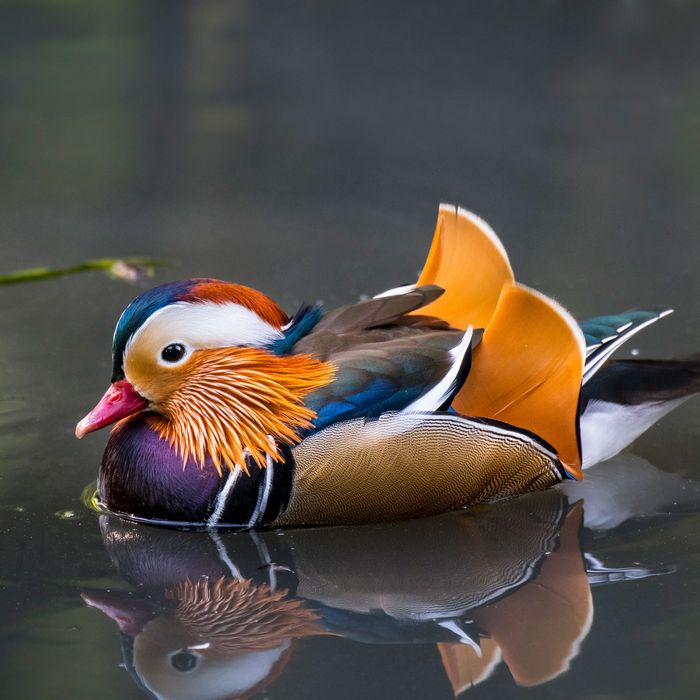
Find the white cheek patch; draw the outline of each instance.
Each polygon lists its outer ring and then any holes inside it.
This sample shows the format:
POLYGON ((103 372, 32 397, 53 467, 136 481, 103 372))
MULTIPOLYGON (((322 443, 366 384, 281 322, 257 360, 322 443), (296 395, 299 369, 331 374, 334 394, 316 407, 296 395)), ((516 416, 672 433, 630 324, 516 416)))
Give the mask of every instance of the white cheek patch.
POLYGON ((125 359, 131 348, 137 345, 146 345, 153 349, 160 359, 160 350, 172 343, 179 343, 185 346, 188 355, 192 350, 236 346, 264 347, 284 337, 281 330, 266 322, 253 311, 235 303, 216 304, 209 302, 199 303, 179 302, 163 308, 152 314, 130 339, 125 349, 125 359))

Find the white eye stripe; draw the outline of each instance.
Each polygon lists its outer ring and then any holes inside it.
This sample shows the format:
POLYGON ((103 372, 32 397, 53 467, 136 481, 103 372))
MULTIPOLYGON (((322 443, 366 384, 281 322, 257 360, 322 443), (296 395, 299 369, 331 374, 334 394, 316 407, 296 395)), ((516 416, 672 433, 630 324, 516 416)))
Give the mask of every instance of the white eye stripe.
POLYGON ((159 361, 171 365, 178 363, 166 363, 160 359, 160 354, 167 345, 177 343, 184 345, 186 349, 186 357, 191 351, 199 349, 235 346, 264 347, 284 337, 281 330, 266 322, 253 311, 235 303, 216 304, 209 302, 177 302, 161 309, 151 315, 129 340, 125 349, 125 359, 131 348, 142 340, 146 341, 156 349, 159 361))

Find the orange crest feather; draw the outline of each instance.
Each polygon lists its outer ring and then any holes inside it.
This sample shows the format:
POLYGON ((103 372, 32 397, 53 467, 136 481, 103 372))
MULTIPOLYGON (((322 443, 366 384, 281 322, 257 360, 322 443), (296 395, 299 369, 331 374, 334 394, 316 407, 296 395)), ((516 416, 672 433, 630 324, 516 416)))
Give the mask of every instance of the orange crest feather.
POLYGON ((280 307, 265 294, 253 288, 244 285, 213 279, 201 279, 189 292, 185 300, 197 302, 206 301, 218 304, 232 303, 239 304, 255 312, 258 316, 271 325, 279 327, 288 321, 288 317, 280 307))

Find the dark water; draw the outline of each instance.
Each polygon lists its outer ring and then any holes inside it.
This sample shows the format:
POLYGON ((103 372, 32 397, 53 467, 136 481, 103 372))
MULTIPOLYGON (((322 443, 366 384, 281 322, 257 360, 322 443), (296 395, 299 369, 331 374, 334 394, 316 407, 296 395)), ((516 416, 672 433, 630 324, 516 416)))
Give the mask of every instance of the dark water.
MULTIPOLYGON (((700 255, 700 6, 692 2, 315 2, 7 0, 0 5, 0 272, 33 265, 62 265, 101 255, 149 254, 174 262, 157 280, 202 275, 223 277, 260 287, 289 309, 304 299, 336 304, 413 279, 427 249, 439 200, 455 201, 485 217, 503 237, 519 279, 556 297, 580 317, 663 302, 678 311, 632 344, 643 355, 667 356, 700 350, 697 268, 700 255)), ((453 698, 443 659, 455 653, 488 676, 464 697, 691 698, 698 695, 700 544, 698 509, 700 403, 690 401, 637 442, 634 452, 596 470, 584 486, 418 523, 253 536, 167 533, 100 520, 80 504, 81 489, 95 477, 106 435, 76 443, 72 428, 108 384, 112 325, 136 290, 97 273, 0 290, 0 684, 2 698, 146 698, 128 671, 160 697, 223 697, 254 685, 267 698, 453 698), (259 656, 209 628, 193 627, 182 580, 234 581, 237 570, 277 616, 276 642, 259 656), (264 584, 288 591, 314 619, 302 621, 274 605, 264 584), (216 664, 203 665, 204 650, 178 656, 194 636, 215 639, 216 664), (122 627, 82 600, 81 594, 120 620, 122 627), (298 642, 284 635, 296 618, 298 642), (482 638, 480 659, 467 641, 482 638)), ((249 619, 241 612, 235 640, 249 619)))

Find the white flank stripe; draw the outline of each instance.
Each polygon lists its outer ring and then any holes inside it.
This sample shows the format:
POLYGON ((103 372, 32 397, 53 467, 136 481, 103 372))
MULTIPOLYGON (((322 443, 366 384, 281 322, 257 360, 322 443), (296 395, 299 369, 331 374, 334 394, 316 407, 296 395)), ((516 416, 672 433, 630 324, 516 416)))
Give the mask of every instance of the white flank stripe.
POLYGON ((317 436, 330 435, 334 429, 346 433, 349 427, 362 424, 362 431, 372 435, 368 439, 380 439, 386 435, 401 434, 410 430, 414 430, 420 423, 434 421, 465 422, 471 425, 477 425, 491 433, 502 435, 507 438, 516 439, 533 445, 539 452, 548 456, 554 460, 558 458, 556 453, 529 435, 515 428, 511 429, 492 424, 488 420, 482 421, 476 418, 465 417, 458 414, 414 413, 397 412, 383 413, 376 422, 364 424, 364 418, 334 424, 313 435, 305 440, 316 440, 317 436))
POLYGON ((264 484, 254 511, 247 525, 249 527, 253 527, 259 523, 263 516, 268 502, 274 476, 274 462, 269 453, 266 456, 266 466, 264 484))
POLYGON ((241 474, 241 470, 240 466, 236 465, 235 469, 230 472, 225 484, 219 493, 216 500, 215 507, 207 522, 207 527, 215 527, 219 522, 226 505, 230 492, 241 474))

